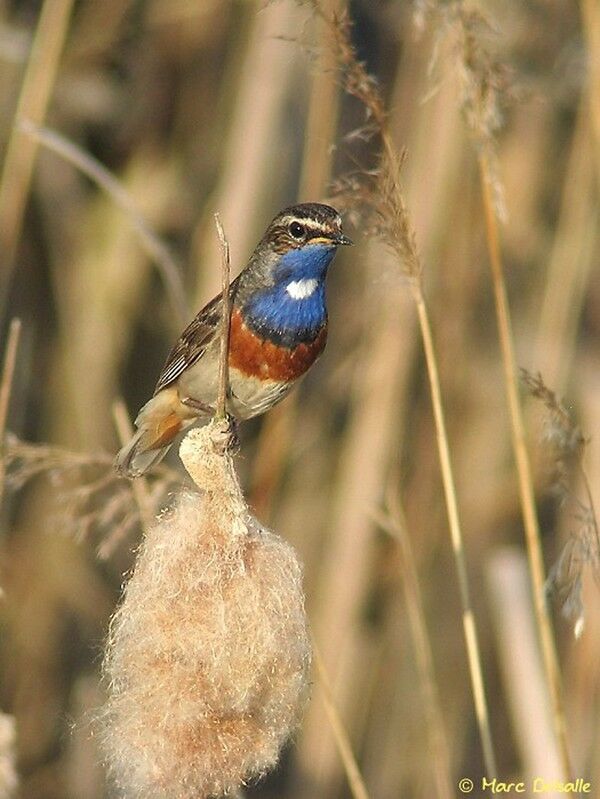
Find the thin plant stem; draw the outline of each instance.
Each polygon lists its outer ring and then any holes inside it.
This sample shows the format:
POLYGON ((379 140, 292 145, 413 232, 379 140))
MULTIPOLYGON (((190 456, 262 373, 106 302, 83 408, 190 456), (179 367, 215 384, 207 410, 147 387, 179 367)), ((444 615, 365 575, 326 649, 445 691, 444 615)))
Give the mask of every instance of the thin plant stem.
POLYGON ((437 361, 428 311, 419 283, 413 283, 413 291, 424 349, 436 429, 436 435, 446 504, 462 608, 462 621, 477 720, 487 776, 494 778, 497 774, 497 767, 491 732, 488 707, 486 698, 478 637, 474 618, 467 571, 463 537, 459 516, 457 499, 444 413, 437 361))
MULTIPOLYGON (((36 125, 44 120, 52 93, 75 0, 45 0, 38 21, 18 101, 15 120, 28 116, 36 125)), ((0 180, 0 242, 2 249, 3 269, 0 273, 0 297, 6 297, 11 278, 37 151, 37 141, 24 137, 19 126, 15 124, 12 129, 0 180)))
POLYGON ((228 242, 218 213, 215 213, 214 217, 218 235, 221 251, 222 287, 222 309, 220 339, 219 377, 217 402, 216 407, 216 416, 220 418, 226 418, 226 406, 229 387, 229 369, 228 364, 231 308, 230 295, 230 251, 228 242))
POLYGON ((600 188, 600 10, 597 0, 581 0, 580 4, 583 30, 586 42, 587 56, 587 99, 593 136, 595 140, 593 151, 597 181, 600 188))
POLYGON ((4 452, 4 442, 10 399, 12 388, 21 329, 21 320, 16 318, 11 321, 5 355, 0 388, 0 507, 1 509, 4 489, 5 465, 3 456, 4 452))
POLYGON ((491 178, 489 164, 485 154, 481 153, 479 157, 479 169, 485 215, 486 229, 498 328, 511 428, 511 436, 518 477, 519 493, 524 525, 534 597, 534 605, 548 687, 552 706, 554 730, 559 748, 565 781, 570 780, 571 766, 567 742, 566 721, 562 697, 561 679, 552 626, 545 598, 545 573, 532 474, 526 443, 524 424, 518 389, 517 372, 509 307, 499 242, 499 235, 491 188, 491 178))
MULTIPOLYGON (((319 50, 319 61, 312 77, 311 90, 304 143, 304 154, 298 192, 300 201, 312 201, 323 194, 330 180, 332 163, 332 145, 338 120, 340 101, 339 83, 334 72, 336 62, 335 53, 327 46, 328 36, 327 24, 318 16, 314 16, 316 35, 319 50)), ((346 0, 324 0, 324 6, 331 12, 339 14, 345 8, 346 0)))
POLYGON ((148 256, 156 265, 180 327, 186 323, 189 313, 182 280, 180 268, 167 247, 160 239, 137 208, 133 200, 120 181, 96 159, 73 142, 55 131, 34 125, 29 119, 20 119, 19 128, 29 137, 64 159, 92 181, 107 194, 117 207, 125 214, 138 237, 141 245, 148 256))
POLYGON ((332 687, 319 649, 313 637, 312 645, 313 649, 313 657, 325 709, 334 737, 335 741, 346 775, 351 793, 354 799, 369 799, 369 795, 353 752, 347 732, 341 719, 333 697, 332 687))
POLYGON ((422 265, 417 249, 414 231, 405 203, 398 175, 402 160, 396 149, 388 124, 384 101, 357 56, 349 34, 348 24, 342 18, 326 13, 320 0, 311 0, 315 13, 327 22, 337 54, 338 64, 344 76, 344 87, 365 105, 371 119, 381 138, 382 146, 380 168, 384 181, 380 188, 386 196, 384 213, 392 227, 386 238, 396 255, 405 276, 409 278, 412 295, 415 302, 424 349, 432 401, 443 486, 462 607, 462 620, 473 696, 486 772, 489 777, 497 776, 497 768, 491 733, 478 638, 470 594, 463 539, 444 413, 437 361, 428 311, 422 288, 422 265))
POLYGON ((449 748, 441 710, 440 697, 435 672, 430 638, 427 627, 422 597, 412 544, 408 532, 403 509, 395 492, 389 491, 388 503, 390 507, 389 515, 377 513, 375 517, 377 524, 392 536, 399 546, 401 552, 403 584, 409 624, 414 645, 425 715, 428 727, 431 751, 431 759, 438 799, 453 799, 454 793, 450 769, 449 748))
MULTIPOLYGON (((143 529, 146 530, 153 520, 152 504, 150 494, 146 483, 143 477, 133 480, 132 485, 132 489, 140 515, 143 529)), ((121 446, 128 442, 133 432, 133 428, 125 403, 119 399, 112 404, 113 418, 121 446)))
MULTIPOLYGON (((320 17, 314 16, 315 34, 319 58, 318 67, 314 69, 312 77, 298 195, 299 201, 313 201, 324 196, 331 177, 334 136, 339 116, 340 96, 340 87, 334 71, 336 61, 335 56, 328 44, 328 27, 320 17)), ((253 465, 253 477, 251 493, 251 505, 261 518, 269 519, 286 460, 289 454, 298 399, 298 393, 293 393, 267 415, 261 429, 253 465)), ((326 0, 326 4, 332 12, 340 13, 346 4, 346 0, 326 0)))

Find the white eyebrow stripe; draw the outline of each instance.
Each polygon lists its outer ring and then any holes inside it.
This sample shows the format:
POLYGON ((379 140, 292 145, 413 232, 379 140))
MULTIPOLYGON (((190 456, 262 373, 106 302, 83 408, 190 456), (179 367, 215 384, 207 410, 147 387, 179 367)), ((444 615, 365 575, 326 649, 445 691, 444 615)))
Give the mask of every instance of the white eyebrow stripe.
POLYGON ((326 234, 331 229, 329 224, 311 217, 299 217, 292 215, 287 215, 280 220, 283 227, 286 227, 293 222, 297 222, 312 231, 320 231, 326 234))
POLYGON ((301 300, 310 297, 315 291, 318 285, 318 280, 314 278, 309 278, 296 281, 293 281, 288 284, 285 291, 295 300, 301 300))

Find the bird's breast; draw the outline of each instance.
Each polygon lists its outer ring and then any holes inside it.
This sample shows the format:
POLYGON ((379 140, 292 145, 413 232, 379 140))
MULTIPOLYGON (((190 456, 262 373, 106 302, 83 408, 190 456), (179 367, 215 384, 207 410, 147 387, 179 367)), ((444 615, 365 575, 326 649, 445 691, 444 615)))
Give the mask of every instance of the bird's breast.
POLYGON ((327 336, 327 325, 323 324, 315 333, 314 338, 301 340, 296 345, 282 346, 255 332, 245 323, 239 309, 234 308, 232 312, 230 334, 229 363, 231 367, 250 377, 268 380, 289 382, 296 380, 308 370, 324 349, 327 336))

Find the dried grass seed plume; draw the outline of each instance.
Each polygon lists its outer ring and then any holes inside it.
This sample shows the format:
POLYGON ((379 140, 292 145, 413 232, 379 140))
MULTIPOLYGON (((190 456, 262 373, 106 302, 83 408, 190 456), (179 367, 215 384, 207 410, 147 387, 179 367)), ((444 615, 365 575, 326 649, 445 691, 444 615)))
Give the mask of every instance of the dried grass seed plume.
POLYGON ((258 524, 245 504, 227 447, 230 434, 227 420, 213 420, 208 426, 190 431, 181 446, 180 457, 196 484, 204 489, 202 495, 190 492, 180 494, 174 508, 160 517, 144 539, 122 604, 112 620, 104 667, 110 686, 104 717, 104 742, 110 773, 125 796, 171 797, 179 799, 221 796, 263 773, 275 764, 282 745, 296 726, 307 694, 310 649, 304 611, 301 570, 291 546, 258 524))
MULTIPOLYGON (((6 436, 2 463, 6 471, 6 489, 17 492, 34 479, 41 478, 48 480, 54 489, 56 511, 53 527, 70 535, 77 541, 94 541, 100 559, 108 559, 118 546, 135 538, 139 532, 142 521, 130 482, 116 474, 113 465, 114 455, 106 453, 80 453, 53 445, 32 443, 21 440, 9 432, 6 436)), ((148 479, 149 503, 153 509, 161 507, 167 496, 181 486, 181 475, 162 464, 148 479)))
POLYGON ((540 374, 534 375, 522 369, 522 379, 531 395, 542 402, 547 411, 544 435, 553 448, 554 475, 551 487, 562 503, 574 506, 573 518, 576 525, 556 562, 550 571, 546 583, 547 592, 557 597, 564 616, 573 623, 575 636, 579 638, 584 629, 585 611, 583 600, 583 576, 586 568, 591 568, 596 582, 600 584, 600 536, 591 487, 583 461, 587 441, 578 425, 576 425, 567 409, 552 390, 546 386, 540 374), (579 499, 572 487, 574 477, 580 479, 586 499, 579 499))
POLYGON ((332 50, 335 54, 344 90, 364 106, 366 116, 365 125, 347 136, 346 141, 363 140, 378 136, 381 142, 381 151, 375 169, 364 169, 342 177, 333 183, 332 190, 336 203, 352 216, 367 215, 371 233, 381 239, 396 255, 404 273, 415 285, 420 284, 421 268, 414 230, 404 199, 401 176, 405 153, 396 150, 388 128, 385 104, 376 79, 368 73, 364 62, 359 59, 352 41, 352 19, 347 11, 327 13, 320 0, 299 0, 300 4, 309 6, 324 22, 328 30, 332 50))
MULTIPOLYGON (((508 66, 497 58, 494 52, 493 40, 496 30, 481 10, 469 7, 461 0, 446 3, 425 1, 417 3, 414 19, 416 28, 422 31, 428 18, 433 21, 435 35, 429 71, 433 77, 437 74, 443 42, 448 42, 454 61, 462 112, 468 129, 477 148, 479 158, 486 161, 487 174, 486 178, 492 195, 495 213, 503 222, 507 216, 503 185, 501 180, 496 148, 496 136, 504 121, 504 109, 517 94, 512 85, 512 73, 508 66)), ((442 75, 434 78, 434 84, 438 85, 446 78, 442 75)))

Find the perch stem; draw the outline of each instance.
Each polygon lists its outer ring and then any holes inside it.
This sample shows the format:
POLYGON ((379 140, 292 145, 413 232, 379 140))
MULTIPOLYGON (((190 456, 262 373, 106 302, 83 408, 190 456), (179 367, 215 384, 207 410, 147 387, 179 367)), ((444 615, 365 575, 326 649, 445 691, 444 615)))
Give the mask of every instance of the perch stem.
POLYGON ((214 216, 221 252, 222 296, 222 308, 220 342, 219 379, 218 395, 216 407, 216 418, 226 418, 226 406, 229 384, 229 372, 228 363, 231 307, 230 296, 230 249, 218 212, 214 216))
POLYGON ((566 722, 562 696, 560 672, 552 628, 545 597, 545 572, 530 461, 527 449, 524 425, 518 390, 516 362, 508 300, 500 249, 498 228, 492 194, 490 169, 486 154, 480 154, 479 159, 479 168, 485 216, 487 239, 498 327, 511 429, 512 444, 517 471, 519 491, 534 597, 534 605, 548 687, 552 706, 555 734, 560 751, 565 780, 570 779, 571 767, 567 741, 566 722))
POLYGON ((4 488, 5 465, 3 456, 4 452, 4 440, 11 393, 15 369, 18 346, 21 330, 21 320, 16 318, 11 321, 0 387, 0 506, 1 508, 4 488))

